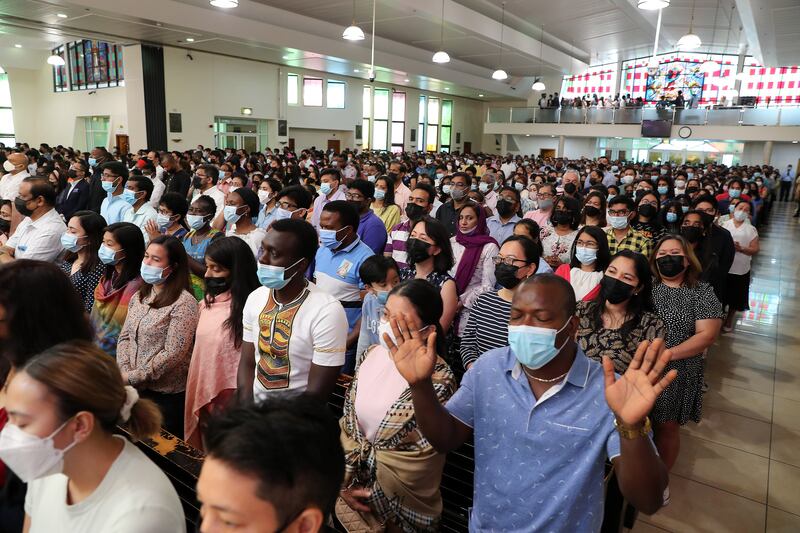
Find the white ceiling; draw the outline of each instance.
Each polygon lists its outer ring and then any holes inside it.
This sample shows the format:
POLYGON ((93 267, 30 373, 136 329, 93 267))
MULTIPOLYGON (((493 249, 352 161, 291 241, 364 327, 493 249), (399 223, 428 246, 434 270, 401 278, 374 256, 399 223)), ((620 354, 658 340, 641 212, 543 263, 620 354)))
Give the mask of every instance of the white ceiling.
MULTIPOLYGON (((375 64, 379 81, 476 98, 495 99, 527 99, 534 76, 556 77, 595 64, 649 55, 652 50, 657 12, 637 10, 635 0, 506 0, 502 63, 500 57, 502 0, 376 0, 375 64), (447 65, 435 65, 429 58, 441 46, 441 1, 445 2, 444 46, 453 60, 447 65), (511 76, 504 83, 490 79, 490 73, 501 65, 511 76)), ((341 30, 353 20, 353 0, 241 0, 238 8, 229 11, 211 7, 207 0, 0 0, 0 49, 22 44, 25 49, 47 49, 73 38, 94 37, 125 44, 136 42, 170 45, 345 75, 366 77, 370 62, 372 1, 355 0, 355 21, 369 36, 364 42, 352 43, 341 40, 341 30)), ((703 40, 702 52, 751 53, 768 65, 791 65, 800 63, 800 0, 674 0, 664 12, 659 51, 671 51, 688 28, 694 11, 693 31, 703 40)))

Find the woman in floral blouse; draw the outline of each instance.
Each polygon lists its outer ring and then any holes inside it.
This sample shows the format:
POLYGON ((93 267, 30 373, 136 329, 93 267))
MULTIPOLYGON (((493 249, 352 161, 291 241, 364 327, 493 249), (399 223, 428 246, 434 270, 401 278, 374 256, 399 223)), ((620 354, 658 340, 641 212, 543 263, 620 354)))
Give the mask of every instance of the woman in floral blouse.
POLYGON ((595 300, 579 302, 576 313, 579 319, 579 328, 577 334, 577 341, 588 357, 601 363, 603 355, 609 357, 613 363, 617 373, 624 374, 641 341, 665 337, 666 329, 661 319, 653 312, 652 293, 652 280, 648 260, 644 255, 628 250, 622 250, 614 256, 606 269, 600 284, 600 290, 595 300))
POLYGON ((172 236, 162 235, 154 238, 147 247, 141 269, 141 275, 144 283, 131 300, 125 322, 120 333, 117 348, 117 362, 125 380, 139 391, 140 395, 156 402, 162 410, 165 429, 176 435, 182 435, 186 384, 194 336, 199 317, 198 304, 190 291, 188 261, 186 252, 180 241, 172 236))
POLYGON ((570 254, 578 229, 580 217, 580 205, 578 201, 568 196, 560 196, 555 199, 553 210, 548 224, 542 226, 540 235, 543 248, 543 257, 551 268, 555 270, 562 264, 570 263, 570 254))

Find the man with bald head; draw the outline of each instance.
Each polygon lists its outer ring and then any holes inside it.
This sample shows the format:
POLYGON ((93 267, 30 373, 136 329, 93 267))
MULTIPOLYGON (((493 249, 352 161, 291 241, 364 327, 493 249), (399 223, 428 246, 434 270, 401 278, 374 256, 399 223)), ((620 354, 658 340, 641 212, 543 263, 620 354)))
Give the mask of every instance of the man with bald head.
POLYGON ((675 379, 676 372, 661 374, 671 355, 661 339, 641 343, 626 374, 616 378, 611 361, 605 358, 602 366, 586 357, 574 339, 578 324, 574 291, 566 280, 552 274, 539 274, 523 282, 514 292, 508 329, 509 346, 485 352, 464 375, 460 388, 444 407, 438 402, 431 379, 436 359, 436 333, 409 327, 403 318, 390 320, 393 336, 383 334, 399 372, 410 385, 419 430, 440 453, 452 452, 472 436, 475 444, 474 503, 470 518, 470 530, 539 531, 599 531, 603 520, 605 458, 612 460, 623 496, 636 508, 650 515, 662 506, 668 475, 649 437, 650 425, 648 416, 659 393, 675 379))
POLYGON ((14 201, 18 195, 20 186, 23 180, 30 175, 27 169, 28 159, 24 153, 14 152, 8 154, 3 166, 5 173, 0 181, 0 199, 14 201))

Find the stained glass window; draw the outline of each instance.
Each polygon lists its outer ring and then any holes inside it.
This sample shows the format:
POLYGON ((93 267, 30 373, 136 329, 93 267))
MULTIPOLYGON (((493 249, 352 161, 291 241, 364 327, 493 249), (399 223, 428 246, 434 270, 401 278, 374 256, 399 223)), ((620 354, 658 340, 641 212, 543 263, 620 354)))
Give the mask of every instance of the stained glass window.
POLYGON ((70 90, 80 90, 119 86, 124 84, 123 54, 121 46, 101 41, 89 40, 71 42, 52 51, 53 54, 59 55, 64 58, 67 63, 63 66, 53 66, 54 91, 59 92, 70 90))
POLYGON ((761 65, 752 57, 746 57, 743 70, 745 77, 741 83, 739 97, 750 97, 755 99, 755 104, 759 106, 792 105, 800 105, 800 67, 796 66, 772 67, 765 67, 761 65))

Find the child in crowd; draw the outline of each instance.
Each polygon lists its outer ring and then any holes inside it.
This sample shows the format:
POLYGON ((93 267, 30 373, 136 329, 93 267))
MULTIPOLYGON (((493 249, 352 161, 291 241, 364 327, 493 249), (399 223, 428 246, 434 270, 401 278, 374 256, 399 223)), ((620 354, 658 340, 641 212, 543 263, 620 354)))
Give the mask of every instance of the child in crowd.
POLYGON ((364 354, 371 345, 379 344, 378 327, 383 309, 389 293, 400 281, 398 264, 391 257, 376 255, 366 259, 359 269, 359 275, 368 292, 364 299, 361 318, 360 333, 356 351, 356 367, 360 362, 364 354))

